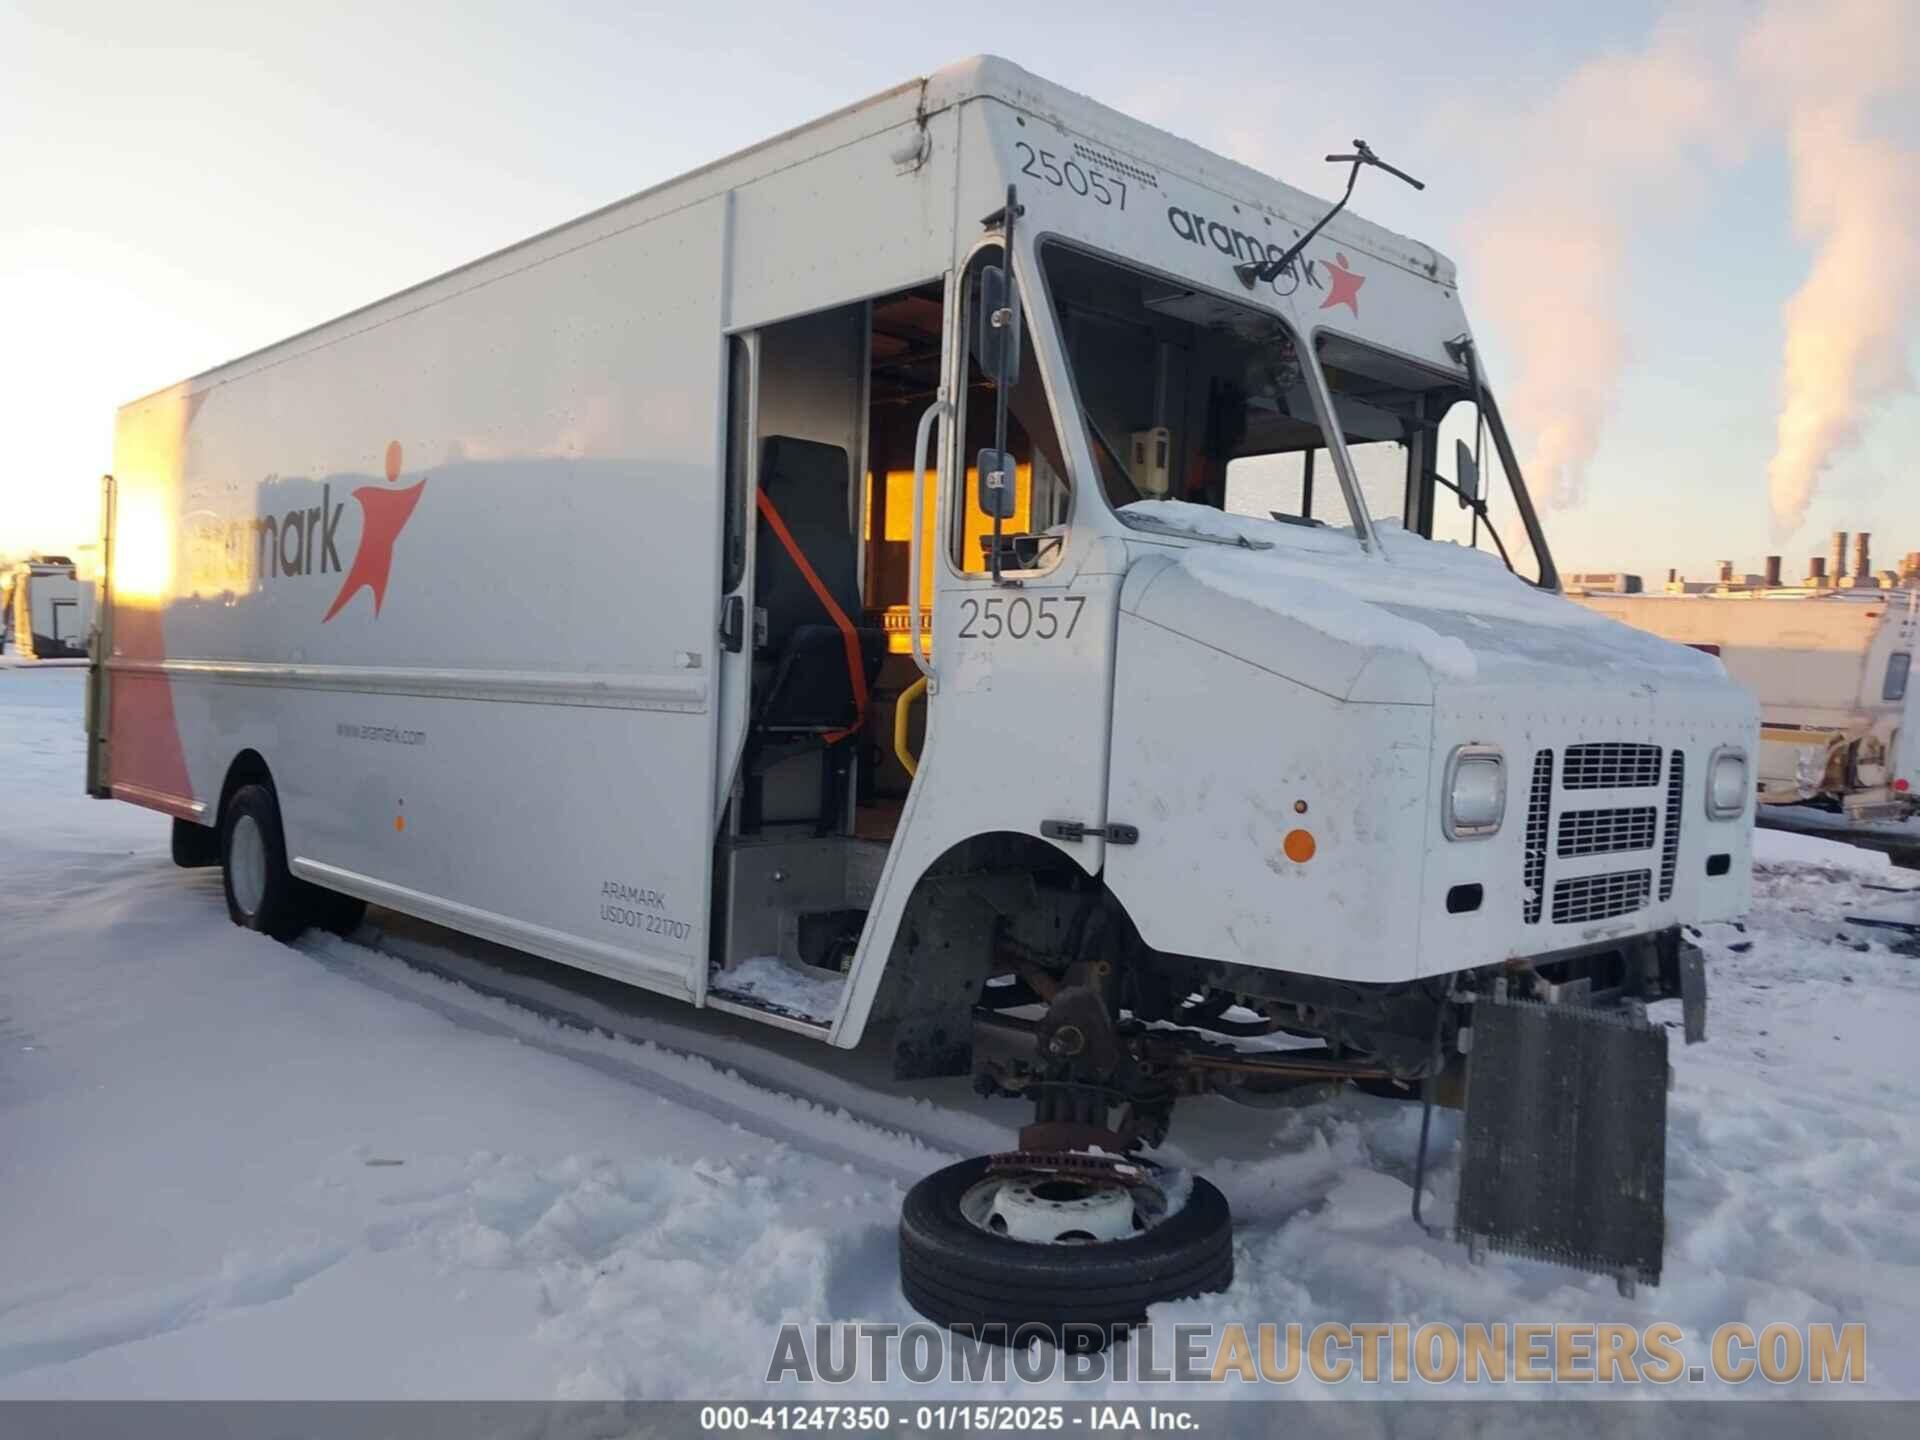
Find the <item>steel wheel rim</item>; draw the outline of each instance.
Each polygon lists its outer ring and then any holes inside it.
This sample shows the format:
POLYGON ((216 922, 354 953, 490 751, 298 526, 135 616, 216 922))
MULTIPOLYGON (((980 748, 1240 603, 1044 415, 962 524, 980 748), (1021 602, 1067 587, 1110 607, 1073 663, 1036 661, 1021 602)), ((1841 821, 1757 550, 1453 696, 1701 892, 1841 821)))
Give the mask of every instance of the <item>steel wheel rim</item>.
POLYGON ((243 815, 235 822, 229 848, 229 878, 236 904, 248 916, 257 915, 264 900, 267 883, 267 862, 264 835, 258 821, 251 815, 243 815))
POLYGON ((1169 1206, 1159 1186, 1150 1182, 1133 1185, 1074 1176, 1015 1172, 990 1175, 968 1188, 957 1203, 962 1217, 973 1228, 997 1238, 1023 1243, 1082 1246, 1119 1243, 1150 1230, 1166 1216, 1169 1206))

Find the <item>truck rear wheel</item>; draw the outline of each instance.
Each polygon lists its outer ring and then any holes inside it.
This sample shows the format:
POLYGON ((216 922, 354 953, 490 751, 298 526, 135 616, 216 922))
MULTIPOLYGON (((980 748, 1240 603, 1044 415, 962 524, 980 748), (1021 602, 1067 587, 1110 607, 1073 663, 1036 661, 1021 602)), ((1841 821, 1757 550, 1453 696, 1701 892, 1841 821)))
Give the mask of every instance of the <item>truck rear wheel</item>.
POLYGON ((1227 1289, 1234 1274, 1230 1211, 1218 1189, 1197 1177, 1176 1209, 1169 1187, 1156 1178, 1133 1188, 1102 1179, 1042 1171, 1026 1174, 981 1156, 940 1170, 911 1188, 902 1207, 898 1244, 903 1295, 918 1312, 937 1323, 1005 1344, 1043 1328, 1058 1348, 1081 1351, 1103 1346, 1142 1321, 1150 1304, 1227 1289))
POLYGON ((283 941, 296 937, 314 919, 314 892, 292 875, 286 864, 284 836, 276 797, 270 788, 255 783, 238 789, 229 801, 221 823, 221 852, 224 888, 232 922, 283 941))

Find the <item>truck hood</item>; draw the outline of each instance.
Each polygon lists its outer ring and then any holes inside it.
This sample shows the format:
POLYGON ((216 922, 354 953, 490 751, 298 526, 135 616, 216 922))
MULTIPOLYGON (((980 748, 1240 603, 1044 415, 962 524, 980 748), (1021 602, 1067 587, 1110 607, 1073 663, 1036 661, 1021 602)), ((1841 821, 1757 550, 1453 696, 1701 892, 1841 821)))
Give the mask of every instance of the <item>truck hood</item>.
POLYGON ((1386 560, 1360 552, 1348 531, 1302 527, 1236 516, 1176 501, 1148 501, 1127 507, 1127 519, 1143 522, 1122 596, 1122 610, 1340 699, 1363 702, 1433 704, 1437 692, 1522 687, 1607 693, 1728 692, 1734 688, 1717 658, 1608 619, 1517 579, 1496 556, 1455 544, 1429 542, 1388 521, 1376 525, 1386 560))

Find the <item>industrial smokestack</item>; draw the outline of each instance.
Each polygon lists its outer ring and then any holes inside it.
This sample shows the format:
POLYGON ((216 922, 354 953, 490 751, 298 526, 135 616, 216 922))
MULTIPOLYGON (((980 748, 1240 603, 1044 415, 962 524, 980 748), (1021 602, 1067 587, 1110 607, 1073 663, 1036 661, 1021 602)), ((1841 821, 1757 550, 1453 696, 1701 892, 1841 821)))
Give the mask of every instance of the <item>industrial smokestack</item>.
POLYGON ((1826 558, 1818 555, 1810 557, 1809 563, 1808 584, 1813 588, 1825 588, 1827 584, 1826 558))
POLYGON ((1869 532, 1859 532, 1855 537, 1855 559, 1854 572, 1856 580, 1864 583, 1870 581, 1872 577, 1870 562, 1870 544, 1871 536, 1869 532))
POLYGON ((1920 579, 1920 551, 1906 553, 1900 568, 1902 580, 1920 579))
POLYGON ((1734 563, 1730 560, 1722 560, 1718 562, 1719 568, 1719 583, 1724 586, 1734 584, 1734 563))
POLYGON ((1830 549, 1830 573, 1835 585, 1848 574, 1848 532, 1844 530, 1833 532, 1830 549))
POLYGON ((1778 555, 1767 555, 1765 559, 1765 585, 1770 588, 1779 587, 1782 582, 1782 557, 1778 555))

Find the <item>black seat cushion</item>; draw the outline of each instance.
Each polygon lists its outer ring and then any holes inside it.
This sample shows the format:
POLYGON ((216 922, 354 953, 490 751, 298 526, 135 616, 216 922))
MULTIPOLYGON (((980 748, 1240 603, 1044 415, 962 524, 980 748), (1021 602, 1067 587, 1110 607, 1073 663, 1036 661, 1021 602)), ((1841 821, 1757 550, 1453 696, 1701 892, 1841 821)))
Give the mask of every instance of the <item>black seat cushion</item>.
MULTIPOLYGON (((788 437, 771 437, 764 443, 760 487, 823 585, 850 619, 860 614, 856 543, 849 511, 849 464, 847 452, 839 447, 788 437)), ((772 527, 762 520, 756 538, 756 604, 767 612, 767 648, 779 655, 790 635, 801 626, 834 623, 772 527)))
MULTIPOLYGON (((766 615, 766 650, 775 662, 755 723, 769 730, 833 729, 854 723, 855 701, 844 641, 834 620, 764 515, 757 529, 755 603, 766 615)), ((850 515, 850 465, 844 448, 778 435, 764 441, 760 477, 761 489, 824 587, 847 618, 856 625, 861 614, 857 542, 850 515)), ((886 650, 883 632, 861 631, 859 635, 867 681, 872 679, 886 650)))
MULTIPOLYGON (((757 723, 769 731, 803 731, 832 730, 851 725, 857 716, 844 640, 836 625, 804 625, 793 631, 778 658, 757 723)), ((858 629, 865 682, 870 690, 886 651, 886 634, 880 630, 858 629)))

